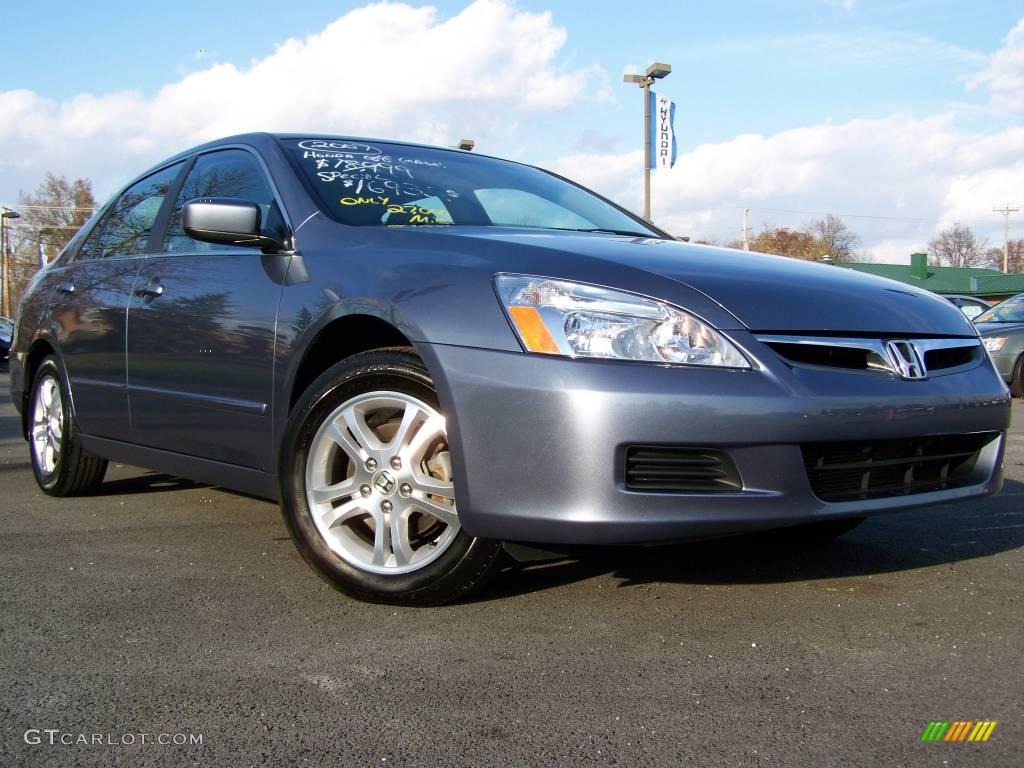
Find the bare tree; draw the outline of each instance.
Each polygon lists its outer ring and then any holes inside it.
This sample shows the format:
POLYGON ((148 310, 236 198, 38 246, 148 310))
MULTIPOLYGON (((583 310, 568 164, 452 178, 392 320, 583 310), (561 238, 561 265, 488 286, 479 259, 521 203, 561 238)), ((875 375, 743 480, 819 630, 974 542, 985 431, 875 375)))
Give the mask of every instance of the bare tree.
POLYGON ((980 265, 984 260, 988 242, 987 238, 978 238, 969 227, 955 222, 952 226, 940 232, 938 236, 930 242, 928 248, 929 252, 939 265, 966 268, 980 265))
POLYGON ((860 243, 860 238, 848 228, 842 220, 829 213, 824 219, 816 220, 808 227, 808 231, 821 241, 823 252, 829 256, 833 262, 845 262, 853 260, 854 250, 860 243))
POLYGON ((96 206, 91 180, 79 178, 69 183, 65 176, 57 176, 48 172, 39 187, 32 194, 20 193, 19 204, 24 207, 19 225, 20 234, 27 238, 36 238, 36 245, 43 244, 46 254, 56 254, 64 247, 78 229, 88 220, 96 206))
MULTIPOLYGON (((1007 244, 1008 256, 1008 274, 1018 274, 1024 272, 1024 239, 1009 240, 1007 244)), ((1003 270, 1003 247, 990 247, 985 251, 982 261, 982 265, 999 271, 1003 270)))
POLYGON ((1017 274, 1024 273, 1024 238, 1017 238, 1019 239, 1009 240, 1007 244, 1008 258, 1008 272, 1012 274, 1017 274))
POLYGON ((13 303, 17 301, 24 287, 38 268, 41 254, 47 262, 57 255, 78 230, 91 216, 96 204, 90 180, 80 178, 70 182, 63 176, 57 176, 48 172, 39 187, 32 194, 20 193, 18 210, 21 216, 9 230, 16 245, 9 263, 13 303))
POLYGON ((822 248, 816 237, 807 232, 781 227, 770 228, 766 225, 762 231, 750 241, 750 249, 754 251, 813 261, 819 259, 823 253, 822 248))

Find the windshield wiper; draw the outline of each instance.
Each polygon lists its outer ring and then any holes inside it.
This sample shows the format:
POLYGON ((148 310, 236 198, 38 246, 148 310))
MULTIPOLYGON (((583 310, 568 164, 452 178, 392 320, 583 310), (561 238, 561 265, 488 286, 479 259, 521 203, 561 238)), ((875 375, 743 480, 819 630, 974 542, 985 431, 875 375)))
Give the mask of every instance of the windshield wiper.
POLYGON ((664 239, 653 233, 649 233, 625 230, 602 228, 553 228, 563 231, 570 231, 594 233, 603 233, 627 236, 640 237, 656 239, 664 239))

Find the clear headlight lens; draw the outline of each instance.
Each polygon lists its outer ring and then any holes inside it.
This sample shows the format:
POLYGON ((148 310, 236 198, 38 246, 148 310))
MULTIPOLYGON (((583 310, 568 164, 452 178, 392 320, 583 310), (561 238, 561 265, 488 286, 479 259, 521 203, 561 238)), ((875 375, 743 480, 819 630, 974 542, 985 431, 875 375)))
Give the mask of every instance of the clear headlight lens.
POLYGON ((731 342, 709 326, 685 312, 667 304, 628 293, 586 284, 520 275, 497 275, 495 279, 498 293, 524 346, 528 351, 573 357, 585 357, 660 363, 750 368, 750 364, 731 342))
POLYGON ((996 352, 1001 350, 1005 344, 1007 337, 991 337, 989 338, 984 338, 983 341, 985 348, 990 352, 996 352))

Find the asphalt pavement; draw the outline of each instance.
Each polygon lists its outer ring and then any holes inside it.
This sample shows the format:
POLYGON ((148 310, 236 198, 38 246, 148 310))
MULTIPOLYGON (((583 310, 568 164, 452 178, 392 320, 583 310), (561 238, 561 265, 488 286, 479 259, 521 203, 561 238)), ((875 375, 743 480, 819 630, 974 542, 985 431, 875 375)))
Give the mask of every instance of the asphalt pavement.
MULTIPOLYGON (((487 591, 472 601, 443 608, 407 609, 358 603, 329 588, 298 558, 275 504, 123 465, 112 466, 99 496, 54 500, 37 491, 2 373, 0 394, 0 766, 452 766, 1019 766, 1024 763, 1024 603, 1024 427, 1010 436, 1005 491, 990 499, 875 518, 840 540, 815 547, 778 533, 650 550, 616 549, 580 553, 572 560, 505 569, 487 591), (926 725, 933 721, 998 721, 987 742, 921 742, 926 725)), ((1015 423, 1024 424, 1024 403, 1016 402, 1015 423)))

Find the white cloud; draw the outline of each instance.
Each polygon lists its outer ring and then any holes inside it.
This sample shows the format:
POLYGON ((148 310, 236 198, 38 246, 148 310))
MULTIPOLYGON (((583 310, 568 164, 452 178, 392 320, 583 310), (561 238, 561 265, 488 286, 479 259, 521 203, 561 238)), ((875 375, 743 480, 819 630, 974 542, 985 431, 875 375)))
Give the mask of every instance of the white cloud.
POLYGON ((910 254, 921 251, 926 249, 926 243, 920 240, 911 238, 886 239, 873 243, 869 251, 863 254, 858 254, 857 261, 906 265, 910 263, 910 254))
POLYGON ((99 193, 106 194, 137 171, 171 153, 215 137, 253 130, 281 130, 380 135, 448 145, 463 136, 501 136, 524 113, 558 111, 578 101, 589 84, 596 81, 597 97, 608 90, 607 80, 596 67, 566 69, 557 60, 568 33, 554 24, 551 14, 522 12, 503 0, 478 0, 450 18, 441 18, 435 8, 384 2, 353 10, 306 39, 288 39, 270 54, 246 67, 220 62, 182 77, 149 99, 134 91, 81 95, 60 103, 26 90, 0 92, 0 200, 11 201, 19 187, 34 188, 46 170, 93 178, 99 193))
POLYGON ((968 91, 984 86, 990 91, 992 107, 1002 111, 1024 111, 1024 19, 1021 19, 1005 38, 1003 47, 992 56, 986 69, 968 81, 968 91))
MULTIPOLYGON (((547 116, 588 100, 616 110, 619 84, 597 65, 571 67, 561 55, 568 37, 548 13, 526 13, 504 0, 478 0, 455 15, 443 18, 435 8, 384 2, 353 10, 306 38, 289 40, 247 66, 209 60, 149 97, 133 91, 84 93, 60 103, 25 89, 0 93, 0 202, 12 202, 19 187, 31 190, 48 170, 92 178, 101 197, 151 162, 200 141, 247 130, 285 130, 390 136, 443 144, 469 136, 497 151, 536 160, 540 145, 530 120, 541 126, 547 116)), ((800 127, 767 136, 750 133, 681 154, 675 170, 654 172, 654 220, 672 232, 702 238, 732 239, 739 236, 742 207, 750 207, 755 231, 765 224, 798 227, 829 212, 843 217, 876 259, 902 262, 941 228, 957 220, 1000 242, 1002 219, 991 207, 1006 203, 1024 207, 1020 183, 1024 175, 1024 128, 1013 127, 990 133, 968 131, 959 126, 965 107, 946 114, 919 118, 906 114, 800 127)), ((642 152, 620 150, 633 144, 592 127, 581 132, 575 153, 548 165, 637 210, 641 204, 642 152)), ((989 89, 996 104, 1024 110, 1024 19, 967 87, 989 89)), ((928 40, 897 37, 880 47, 855 36, 844 43, 851 55, 886 58, 892 63, 917 54, 928 40)), ((949 45, 941 51, 967 69, 979 66, 979 54, 949 45)), ((829 33, 815 43, 836 50, 846 37, 829 33)), ((773 38, 772 44, 790 46, 793 38, 773 38)))
MULTIPOLYGON (((799 227, 830 212, 840 216, 861 238, 875 260, 904 262, 912 250, 924 246, 937 230, 955 221, 966 223, 985 236, 1001 229, 1002 219, 991 211, 993 205, 1016 200, 1024 173, 1024 128, 1010 128, 994 134, 976 134, 959 130, 952 114, 918 119, 902 113, 883 118, 797 128, 769 136, 746 134, 723 143, 702 145, 680 156, 673 170, 652 172, 652 195, 654 221, 675 234, 731 239, 740 237, 742 207, 751 207, 751 227, 756 231, 763 225, 799 227)), ((556 170, 638 210, 641 204, 642 151, 626 153, 572 155, 554 163, 556 170)))

